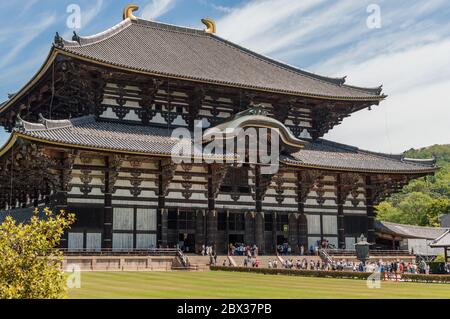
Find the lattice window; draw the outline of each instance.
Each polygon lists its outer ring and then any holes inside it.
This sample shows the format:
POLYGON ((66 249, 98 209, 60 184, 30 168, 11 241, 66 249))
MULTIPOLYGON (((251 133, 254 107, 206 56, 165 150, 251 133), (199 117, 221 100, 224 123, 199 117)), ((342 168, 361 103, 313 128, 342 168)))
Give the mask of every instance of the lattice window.
POLYGON ((265 213, 264 216, 264 221, 265 227, 264 225, 265 231, 272 231, 273 229, 273 217, 271 213, 265 213))
POLYGON ((231 166, 227 173, 221 186, 220 191, 226 193, 251 193, 250 187, 248 181, 249 179, 248 174, 248 170, 246 166, 236 168, 231 166))
POLYGON ((286 214, 277 214, 276 223, 277 231, 284 231, 284 225, 289 225, 288 215, 286 214))
POLYGON ((229 230, 234 231, 244 231, 245 229, 245 217, 243 213, 231 213, 229 216, 229 230))

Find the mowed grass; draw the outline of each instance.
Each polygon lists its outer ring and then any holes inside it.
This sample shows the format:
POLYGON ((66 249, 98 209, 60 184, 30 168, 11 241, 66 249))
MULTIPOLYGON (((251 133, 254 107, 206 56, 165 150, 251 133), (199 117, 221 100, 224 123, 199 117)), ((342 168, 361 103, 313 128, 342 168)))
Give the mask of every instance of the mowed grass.
POLYGON ((238 298, 288 298, 292 299, 309 298, 444 298, 450 298, 450 284, 435 284, 400 282, 381 282, 381 288, 368 288, 365 280, 301 277, 213 271, 207 272, 82 272, 81 277, 81 288, 69 289, 69 298, 76 298, 80 299, 89 298, 156 298, 165 299, 178 298, 183 299, 200 298, 217 299, 238 298))

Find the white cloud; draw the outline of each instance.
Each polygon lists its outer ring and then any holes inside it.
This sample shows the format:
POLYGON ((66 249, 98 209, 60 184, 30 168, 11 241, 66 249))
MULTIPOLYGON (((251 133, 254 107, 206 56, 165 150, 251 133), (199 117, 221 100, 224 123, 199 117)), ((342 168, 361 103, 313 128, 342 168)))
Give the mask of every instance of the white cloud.
POLYGON ((371 112, 367 111, 361 111, 344 120, 342 124, 336 127, 328 134, 327 138, 346 143, 355 144, 364 148, 380 151, 397 153, 412 147, 420 147, 435 144, 450 143, 450 59, 448 53, 450 49, 450 39, 416 47, 404 51, 381 55, 360 63, 354 64, 350 62, 339 65, 340 69, 345 69, 354 83, 365 85, 373 84, 375 79, 383 82, 388 98, 378 106, 373 107, 371 112))
POLYGON ((2 68, 9 64, 13 60, 14 60, 19 53, 40 35, 57 20, 55 15, 49 15, 47 16, 31 26, 24 27, 15 37, 16 41, 15 40, 14 45, 7 50, 8 53, 2 56, 0 63, 0 68, 2 68))
POLYGON ((25 11, 26 11, 32 8, 39 0, 29 0, 24 4, 23 9, 25 11))
POLYGON ((83 9, 82 12, 81 21, 82 27, 86 27, 91 21, 97 17, 103 6, 104 2, 103 0, 97 0, 95 4, 85 11, 83 9))
POLYGON ((333 129, 326 137, 332 139, 370 149, 389 152, 400 152, 411 147, 417 147, 438 143, 450 143, 450 115, 448 91, 450 80, 450 25, 446 19, 436 19, 434 15, 438 15, 448 9, 447 1, 443 0, 428 2, 413 0, 407 3, 384 0, 376 1, 381 7, 382 29, 369 29, 366 25, 368 0, 358 1, 343 0, 338 2, 327 0, 314 1, 262 0, 249 1, 218 20, 218 35, 263 54, 268 54, 277 58, 324 75, 339 76, 347 75, 350 83, 361 86, 377 86, 382 83, 389 97, 371 112, 361 110, 333 129))
POLYGON ((152 0, 149 4, 144 7, 142 11, 142 18, 148 20, 154 20, 163 15, 173 8, 175 4, 175 0, 152 0))

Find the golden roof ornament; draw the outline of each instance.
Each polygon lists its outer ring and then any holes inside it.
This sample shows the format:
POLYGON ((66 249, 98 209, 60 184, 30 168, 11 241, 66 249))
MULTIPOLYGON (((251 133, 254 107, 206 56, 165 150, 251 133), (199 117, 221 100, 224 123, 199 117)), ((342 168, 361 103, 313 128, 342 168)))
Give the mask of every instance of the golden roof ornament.
POLYGON ((212 19, 208 18, 205 18, 200 21, 207 27, 204 31, 207 33, 212 33, 212 34, 216 33, 216 25, 214 21, 212 19))
POLYGON ((132 4, 128 4, 124 9, 123 14, 123 18, 124 20, 129 19, 134 21, 137 20, 137 17, 136 17, 132 14, 139 9, 139 6, 132 4))

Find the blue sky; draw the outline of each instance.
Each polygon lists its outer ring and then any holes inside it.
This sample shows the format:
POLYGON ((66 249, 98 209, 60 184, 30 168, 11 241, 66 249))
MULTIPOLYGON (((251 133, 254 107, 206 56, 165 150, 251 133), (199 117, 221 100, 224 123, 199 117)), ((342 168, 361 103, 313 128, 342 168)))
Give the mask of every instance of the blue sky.
MULTIPOLYGON (((370 150, 397 153, 412 147, 419 147, 439 143, 450 143, 450 19, 450 3, 446 0, 423 1, 419 0, 372 1, 356 0, 246 0, 134 0, 141 9, 134 14, 142 18, 197 28, 203 28, 200 19, 208 16, 216 20, 218 35, 255 51, 304 69, 329 76, 347 76, 347 83, 362 86, 377 86, 382 83, 389 98, 371 111, 363 110, 344 120, 342 124, 334 128, 326 137, 333 140, 355 145, 370 150), (374 4, 379 12, 379 28, 370 28, 368 24, 378 11, 373 11, 374 4)), ((81 8, 81 27, 76 31, 82 35, 91 35, 102 31, 121 21, 122 9, 130 0, 15 0, 0 2, 0 9, 3 14, 0 23, 0 101, 5 100, 8 93, 15 92, 28 81, 45 59, 56 31, 69 39, 73 31, 67 27, 68 7, 73 3, 81 8)), ((0 144, 4 143, 8 135, 0 131, 0 144)))

